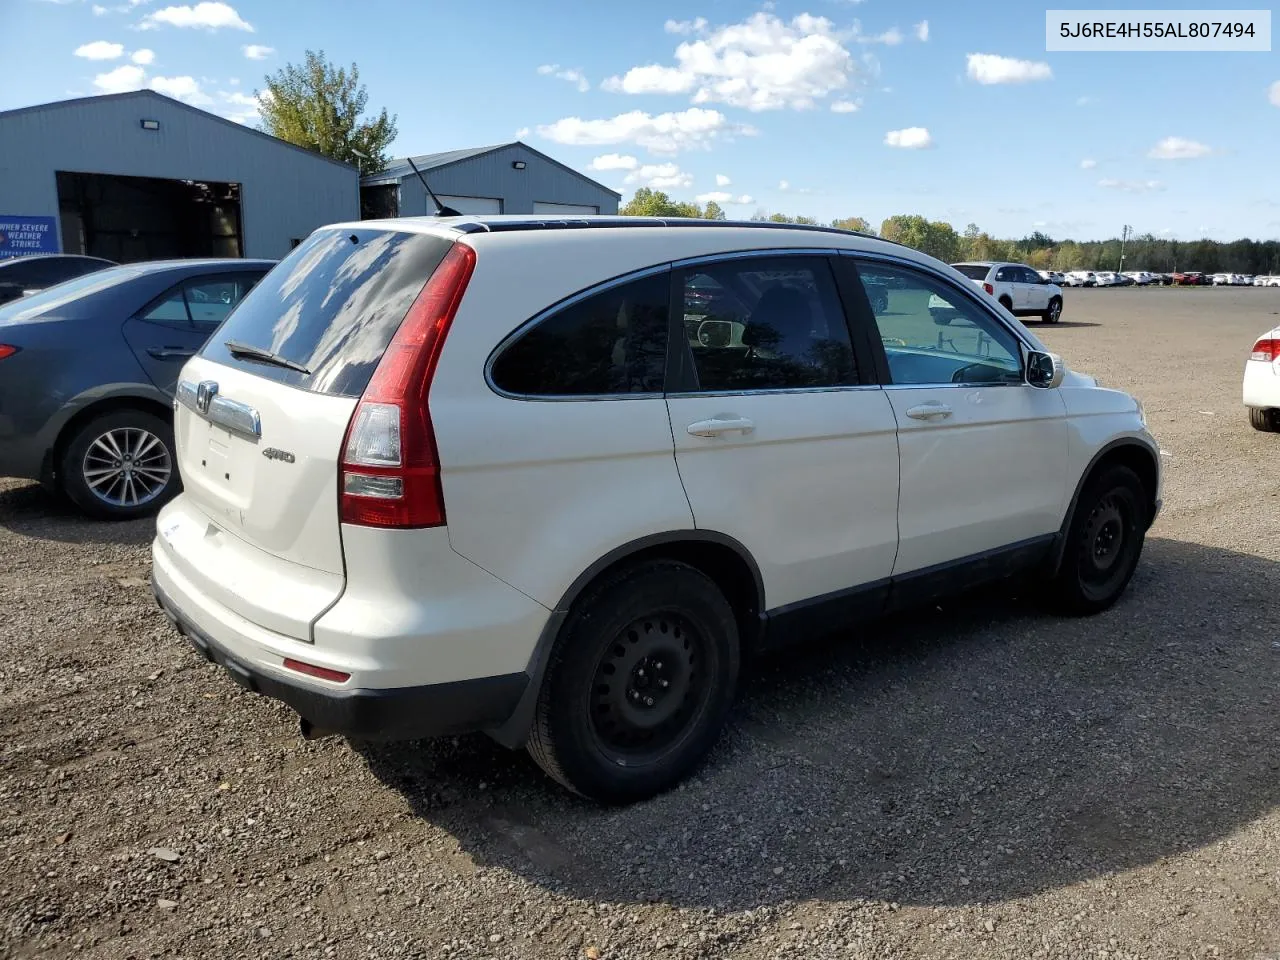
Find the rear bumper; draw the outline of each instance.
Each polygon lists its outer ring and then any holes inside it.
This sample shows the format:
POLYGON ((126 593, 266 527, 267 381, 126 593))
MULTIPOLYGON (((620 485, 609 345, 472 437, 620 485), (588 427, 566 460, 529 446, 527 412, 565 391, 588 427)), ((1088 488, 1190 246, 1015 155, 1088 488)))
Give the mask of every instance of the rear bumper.
POLYGON ((1269 409, 1280 408, 1280 363, 1270 363, 1258 360, 1247 360, 1243 380, 1243 401, 1245 406, 1260 409, 1269 409))
POLYGON ((519 673, 418 686, 380 689, 321 689, 305 682, 294 682, 237 657, 185 615, 152 577, 152 588, 159 605, 174 625, 203 657, 222 666, 242 688, 282 701, 296 711, 312 733, 332 733, 368 740, 404 740, 481 730, 497 726, 511 716, 529 684, 528 675, 519 673))

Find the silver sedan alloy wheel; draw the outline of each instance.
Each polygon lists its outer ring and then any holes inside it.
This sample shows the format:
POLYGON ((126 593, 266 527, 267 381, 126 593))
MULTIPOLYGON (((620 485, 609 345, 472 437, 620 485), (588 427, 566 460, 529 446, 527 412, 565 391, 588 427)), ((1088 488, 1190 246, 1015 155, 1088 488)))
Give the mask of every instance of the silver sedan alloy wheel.
POLYGON ((97 499, 113 507, 134 507, 146 504, 157 498, 166 488, 172 475, 173 466, 170 452, 160 438, 145 429, 118 427, 101 434, 90 443, 83 459, 81 469, 84 482, 97 499))

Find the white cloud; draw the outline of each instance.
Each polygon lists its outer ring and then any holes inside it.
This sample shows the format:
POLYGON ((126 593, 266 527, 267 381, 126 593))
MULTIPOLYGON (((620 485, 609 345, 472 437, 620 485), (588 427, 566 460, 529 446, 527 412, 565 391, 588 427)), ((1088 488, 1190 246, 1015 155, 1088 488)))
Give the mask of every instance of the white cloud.
POLYGON ((213 102, 212 98, 202 92, 196 79, 187 75, 170 77, 159 76, 152 78, 150 85, 151 89, 171 97, 182 100, 193 105, 206 105, 213 102))
POLYGON ((143 66, 153 64, 155 57, 154 51, 146 48, 142 48, 131 53, 131 59, 133 63, 143 66))
POLYGON ((640 164, 635 156, 611 153, 595 157, 588 165, 588 170, 599 171, 622 170, 635 170, 640 164))
POLYGON ((922 149, 931 147, 933 143, 930 133, 925 127, 910 127, 899 130, 890 131, 886 133, 884 140, 885 145, 896 148, 911 149, 922 149))
POLYGON ((790 184, 788 180, 783 179, 779 181, 778 189, 784 192, 790 190, 790 184))
POLYGON ((880 34, 869 36, 858 36, 858 42, 868 44, 880 43, 890 46, 895 46, 903 43, 904 37, 900 30, 895 26, 880 34))
POLYGON ((1079 165, 1081 170, 1088 170, 1093 169, 1098 165, 1096 160, 1086 158, 1081 160, 1079 165))
POLYGON ((736 196, 726 191, 714 191, 695 195, 695 200, 700 203, 714 202, 718 204, 742 205, 751 204, 754 199, 749 195, 742 195, 736 196))
POLYGON ((1174 136, 1164 138, 1148 152, 1148 158, 1165 160, 1190 159, 1202 157, 1213 153, 1212 148, 1204 144, 1191 140, 1174 136))
POLYGON ((922 42, 927 42, 929 38, 929 21, 926 19, 914 25, 913 29, 917 39, 922 42))
POLYGON ((633 111, 605 119, 586 120, 576 117, 565 118, 536 128, 540 136, 556 143, 593 146, 632 143, 656 153, 671 153, 698 148, 706 149, 716 139, 734 135, 753 135, 758 132, 751 126, 731 122, 719 111, 702 108, 691 108, 681 112, 653 115, 640 111, 633 111))
POLYGON ((1276 107, 1280 107, 1280 80, 1278 80, 1269 86, 1268 96, 1270 103, 1276 107))
POLYGON ((234 8, 220 0, 204 0, 192 6, 186 5, 166 7, 148 15, 140 25, 142 29, 153 29, 163 25, 167 25, 182 28, 199 28, 213 30, 224 28, 230 28, 253 32, 253 27, 242 18, 234 8))
POLYGON ((546 64, 538 67, 537 72, 541 75, 549 75, 575 84, 579 92, 587 92, 590 88, 590 84, 580 69, 561 69, 560 64, 546 64))
POLYGON ((1136 193, 1158 191, 1164 189, 1163 183, 1157 180, 1150 180, 1140 181, 1105 178, 1099 180, 1097 185, 1102 188, 1113 189, 1136 193))
POLYGON ((527 137, 528 137, 531 131, 529 127, 525 126, 518 129, 515 134, 516 140, 522 140, 527 137))
POLYGON ((242 47, 242 53, 247 59, 254 60, 262 60, 276 53, 275 48, 266 45, 250 44, 242 47))
POLYGON ((715 174, 715 182, 718 187, 723 187, 731 185, 731 178, 723 174, 715 174))
POLYGON ((145 79, 145 72, 142 67, 130 64, 124 64, 106 73, 100 74, 94 77, 93 84, 102 93, 116 93, 136 90, 143 87, 145 79))
POLYGON ((698 39, 681 42, 674 53, 675 66, 653 64, 634 67, 621 76, 608 78, 602 86, 606 90, 631 94, 691 94, 695 103, 723 103, 755 111, 789 108, 808 109, 819 99, 849 86, 858 74, 857 62, 843 43, 850 33, 838 31, 830 20, 804 13, 787 22, 770 13, 757 12, 742 22, 707 30, 705 22, 692 21, 687 30, 667 28, 669 32, 698 32, 698 39))
POLYGON ((852 113, 858 111, 859 107, 858 103, 852 101, 842 100, 837 100, 832 103, 830 108, 832 112, 839 113, 852 113))
POLYGON ((230 120, 244 124, 256 121, 260 115, 260 101, 257 97, 245 94, 238 91, 218 91, 218 97, 221 102, 216 111, 230 120))
POLYGON ((680 187, 686 188, 692 185, 693 179, 692 175, 682 170, 673 161, 660 164, 650 164, 642 165, 628 173, 624 178, 624 183, 629 184, 639 183, 657 189, 680 187))
POLYGON ((94 4, 91 9, 94 16, 103 16, 109 12, 107 8, 97 4, 94 4))
POLYGON ((99 40, 84 44, 74 50, 75 56, 91 60, 111 60, 119 58, 125 52, 122 44, 99 40))
POLYGON ((699 17, 693 20, 677 21, 669 18, 664 24, 665 33, 684 35, 703 32, 709 23, 705 18, 699 17))
POLYGON ((985 85, 1011 83, 1020 83, 1052 79, 1052 71, 1047 63, 1016 59, 990 54, 967 54, 967 74, 970 79, 985 85))

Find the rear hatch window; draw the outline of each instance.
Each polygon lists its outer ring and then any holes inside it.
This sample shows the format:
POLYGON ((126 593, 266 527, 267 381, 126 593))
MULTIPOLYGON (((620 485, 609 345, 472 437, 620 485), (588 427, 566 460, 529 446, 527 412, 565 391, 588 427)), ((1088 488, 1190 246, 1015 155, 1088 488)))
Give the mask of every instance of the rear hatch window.
POLYGON ((318 230, 264 277, 213 336, 201 353, 209 360, 294 387, 331 396, 360 397, 411 304, 453 244, 451 239, 433 235, 358 228, 318 230), (229 342, 267 352, 287 362, 290 366, 263 362, 227 348, 229 342))
POLYGON ((952 266, 966 277, 973 280, 985 280, 991 269, 990 265, 980 265, 958 264, 952 266))

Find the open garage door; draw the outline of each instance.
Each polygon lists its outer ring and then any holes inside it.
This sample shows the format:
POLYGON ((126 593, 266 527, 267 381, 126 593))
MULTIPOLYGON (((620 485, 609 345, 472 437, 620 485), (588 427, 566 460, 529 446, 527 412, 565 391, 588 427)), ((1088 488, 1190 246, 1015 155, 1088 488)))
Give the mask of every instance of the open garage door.
POLYGON ((122 263, 165 258, 218 257, 243 257, 240 193, 239 183, 176 180, 60 171, 56 173, 63 252, 101 257, 122 263))
POLYGON ((570 204, 546 202, 534 202, 534 214, 569 215, 593 215, 599 213, 599 207, 592 205, 570 204))

